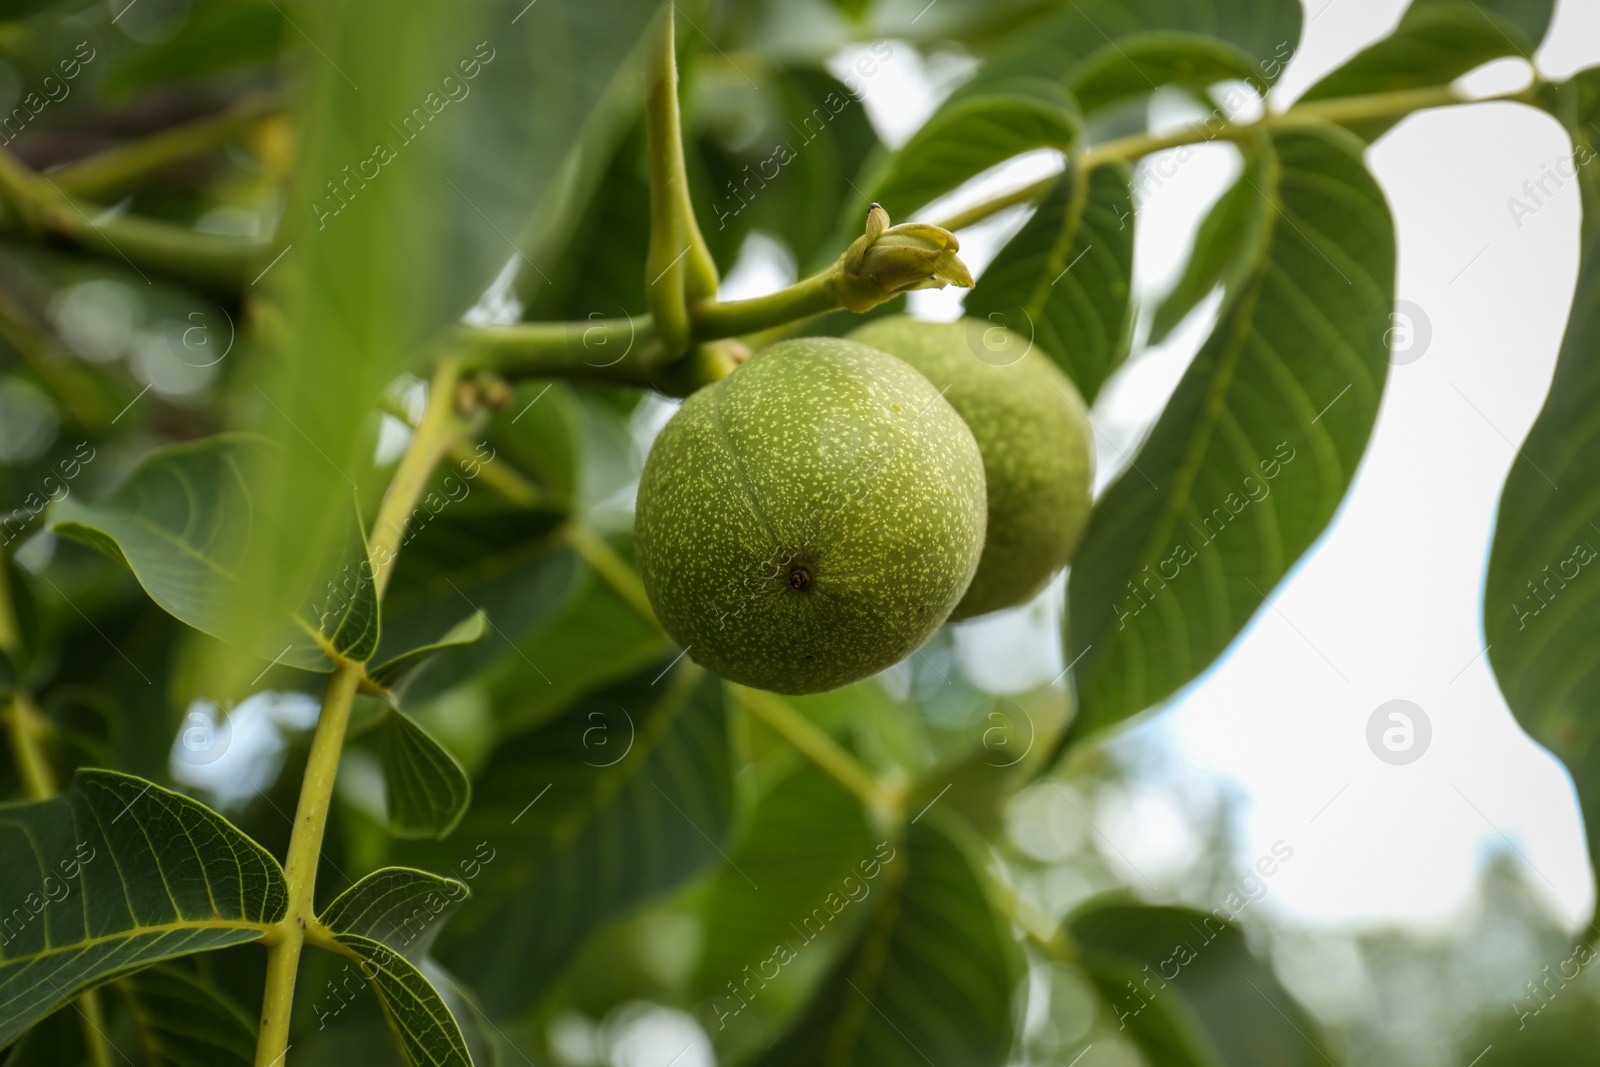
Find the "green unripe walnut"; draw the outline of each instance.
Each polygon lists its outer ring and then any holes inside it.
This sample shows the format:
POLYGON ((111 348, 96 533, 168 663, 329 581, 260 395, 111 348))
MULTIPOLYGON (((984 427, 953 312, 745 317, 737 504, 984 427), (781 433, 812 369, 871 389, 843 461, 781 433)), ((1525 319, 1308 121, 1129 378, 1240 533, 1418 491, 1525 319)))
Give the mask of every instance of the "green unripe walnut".
POLYGON ((881 351, 834 337, 780 342, 758 353, 726 378, 691 395, 660 433, 645 465, 637 498, 634 542, 638 567, 653 608, 666 630, 698 663, 736 682, 784 693, 807 693, 836 688, 883 670, 913 652, 943 623, 968 588, 983 549, 986 509, 982 457, 967 425, 923 375, 881 351))
POLYGON ((1091 431, 1080 394, 1052 360, 1020 335, 975 318, 943 323, 894 316, 875 320, 850 333, 849 338, 897 356, 922 372, 969 425, 984 459, 988 502, 987 539, 977 573, 951 619, 967 618, 1028 601, 1071 559, 1089 516, 1093 461, 1091 431))

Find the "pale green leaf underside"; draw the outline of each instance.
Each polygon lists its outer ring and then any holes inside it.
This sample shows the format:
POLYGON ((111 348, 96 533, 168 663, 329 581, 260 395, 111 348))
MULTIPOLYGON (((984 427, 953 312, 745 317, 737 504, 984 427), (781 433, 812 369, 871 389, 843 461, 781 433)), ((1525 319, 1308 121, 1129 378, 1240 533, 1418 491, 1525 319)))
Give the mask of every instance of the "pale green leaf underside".
POLYGON ((966 303, 967 314, 987 319, 1031 339, 1071 378, 1086 402, 1092 403, 1108 377, 1127 355, 1133 323, 1131 295, 1134 222, 1130 169, 1121 164, 1098 167, 1087 175, 1072 167, 1054 184, 1035 213, 982 274, 966 303))
POLYGON ((372 872, 342 893, 322 911, 318 919, 335 934, 352 934, 380 943, 412 959, 421 957, 453 907, 465 901, 470 895, 466 885, 460 881, 412 868, 388 867, 372 872))
POLYGON ((438 992, 418 968, 398 953, 373 940, 354 934, 335 934, 334 939, 357 963, 377 995, 395 1041, 412 1067, 471 1067, 472 1061, 461 1028, 438 992))
POLYGON ((49 800, 8 805, 0 809, 0 897, 8 908, 4 943, 0 945, 0 1047, 84 988, 160 960, 254 940, 286 913, 287 893, 282 868, 269 853, 201 803, 132 776, 104 770, 79 770, 67 792, 49 800))
POLYGON ((472 793, 471 780, 458 760, 421 726, 403 712, 391 707, 378 729, 378 751, 385 782, 389 831, 399 837, 445 837, 455 828, 470 803, 472 793))
MULTIPOLYGON (((268 446, 261 439, 231 434, 157 449, 148 454, 119 487, 94 504, 70 495, 51 508, 50 523, 56 533, 89 543, 125 561, 153 601, 184 623, 225 641, 238 632, 240 576, 253 543, 272 526, 256 508, 250 480, 268 446)), ((370 656, 378 640, 377 602, 352 508, 344 558, 351 561, 342 573, 330 575, 328 588, 313 591, 297 619, 285 622, 269 644, 250 650, 289 666, 319 671, 331 670, 330 651, 359 662, 370 656)))
POLYGON ((908 827, 905 840, 881 861, 880 885, 862 902, 875 908, 853 952, 830 973, 789 1033, 758 1060, 759 1067, 809 1067, 822 1062, 838 1067, 927 1067, 928 1063, 969 1067, 1003 1067, 1012 1042, 1011 993, 1017 974, 1009 932, 992 909, 967 849, 929 816, 908 827))
MULTIPOLYGON (((1600 681, 1600 585, 1592 573, 1600 564, 1600 409, 1600 181, 1589 166, 1579 169, 1584 209, 1578 277, 1566 330, 1546 404, 1513 462, 1503 489, 1485 583, 1483 615, 1488 657, 1509 707, 1529 733, 1563 760, 1573 776, 1585 818, 1591 858, 1600 856, 1600 681)), ((1561 89, 1562 110, 1575 141, 1592 153, 1600 137, 1591 124, 1600 125, 1600 69, 1590 69, 1561 89)))
POLYGON ((482 639, 487 629, 487 618, 482 611, 474 611, 435 641, 401 654, 369 670, 368 678, 372 683, 399 695, 405 685, 433 656, 447 649, 473 644, 482 639))
POLYGON ((1243 249, 1254 265, 1224 305, 1218 325, 1185 374, 1166 409, 1130 466, 1099 500, 1069 578, 1068 661, 1076 660, 1080 713, 1072 728, 1076 735, 1118 722, 1170 695, 1197 675, 1221 653, 1328 523, 1344 496, 1371 431, 1387 372, 1386 315, 1393 297, 1395 260, 1393 224, 1383 195, 1363 166, 1360 141, 1332 126, 1281 133, 1256 149, 1264 154, 1259 233, 1243 249))

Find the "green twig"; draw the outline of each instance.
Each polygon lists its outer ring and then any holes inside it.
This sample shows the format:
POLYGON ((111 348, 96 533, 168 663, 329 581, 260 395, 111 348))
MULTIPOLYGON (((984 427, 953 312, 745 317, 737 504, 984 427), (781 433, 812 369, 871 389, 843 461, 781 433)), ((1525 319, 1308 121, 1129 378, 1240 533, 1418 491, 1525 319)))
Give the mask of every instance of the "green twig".
POLYGON ((452 445, 459 441, 468 427, 455 411, 455 392, 459 374, 458 363, 448 358, 440 363, 430 384, 427 408, 384 495, 369 536, 369 551, 377 597, 381 600, 406 531, 411 512, 416 506, 434 469, 452 445))
POLYGON ((269 247, 266 241, 197 232, 165 222, 125 215, 108 216, 102 206, 73 199, 57 186, 50 176, 33 173, 8 152, 0 151, 0 198, 13 213, 12 228, 40 239, 55 238, 114 262, 122 261, 141 274, 147 269, 184 282, 217 297, 233 297, 249 277, 250 268, 269 247))
POLYGON ((281 112, 284 104, 280 98, 262 93, 250 93, 222 112, 170 127, 136 141, 114 147, 50 171, 49 179, 66 195, 96 200, 113 199, 147 176, 173 163, 209 149, 281 112))
POLYGON ((630 318, 595 319, 572 322, 525 323, 491 327, 459 327, 447 348, 467 370, 489 370, 511 377, 557 377, 569 380, 608 382, 649 387, 667 361, 649 315, 630 318))
POLYGON ((314 891, 319 855, 331 803, 332 791, 353 702, 363 671, 360 665, 341 661, 328 680, 304 776, 284 868, 289 897, 286 915, 273 935, 267 936, 268 962, 255 1067, 275 1067, 286 1056, 296 977, 307 926, 315 919, 314 891))
POLYGON ((648 59, 646 115, 651 223, 645 267, 646 290, 658 337, 669 355, 678 356, 687 351, 691 335, 689 305, 715 296, 718 282, 716 268, 694 216, 682 143, 674 33, 676 6, 668 3, 660 10, 648 59))
POLYGON ((878 780, 869 770, 825 732, 781 698, 771 693, 743 686, 734 686, 740 700, 747 709, 848 790, 891 825, 897 824, 902 813, 905 793, 878 780))
MULTIPOLYGON (((1260 130, 1329 123, 1343 123, 1403 116, 1420 110, 1454 105, 1498 101, 1531 102, 1529 90, 1478 99, 1466 97, 1450 87, 1428 88, 1315 101, 1297 105, 1281 113, 1269 114, 1252 122, 1236 124, 1208 121, 1187 125, 1162 134, 1135 134, 1086 148, 1078 158, 1078 165, 1086 171, 1110 162, 1133 161, 1167 149, 1216 141, 1247 141, 1260 130)), ((962 229, 1015 205, 1031 202, 1044 195, 1059 178, 1055 174, 948 216, 937 224, 948 230, 962 229)))
MULTIPOLYGON (((327 683, 304 775, 284 867, 289 899, 285 917, 265 938, 268 961, 255 1067, 278 1067, 286 1054, 296 977, 307 930, 315 925, 315 880, 337 772, 355 696, 365 675, 362 664, 339 660, 327 683)), ((452 359, 442 362, 430 386, 428 405, 384 498, 369 538, 376 588, 380 600, 406 527, 406 518, 417 503, 439 459, 467 428, 455 411, 458 367, 452 359)))
POLYGON ((753 333, 834 310, 841 306, 838 289, 835 283, 838 266, 833 266, 779 291, 762 297, 728 302, 705 301, 694 307, 694 331, 697 338, 704 340, 753 333))
POLYGON ((643 619, 659 630, 660 626, 638 573, 601 536, 580 523, 572 523, 565 528, 565 537, 586 564, 643 619))

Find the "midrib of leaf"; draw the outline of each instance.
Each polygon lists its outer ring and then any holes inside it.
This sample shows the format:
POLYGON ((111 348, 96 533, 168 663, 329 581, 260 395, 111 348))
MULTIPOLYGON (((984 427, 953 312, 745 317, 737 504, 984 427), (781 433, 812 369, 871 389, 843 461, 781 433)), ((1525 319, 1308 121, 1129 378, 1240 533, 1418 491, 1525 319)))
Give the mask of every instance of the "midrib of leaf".
MULTIPOLYGON (((149 935, 161 936, 170 933, 186 933, 201 930, 226 930, 253 931, 264 934, 275 929, 274 924, 241 920, 218 920, 188 921, 136 927, 125 933, 102 935, 60 946, 47 946, 43 951, 25 956, 9 957, 0 962, 7 965, 29 963, 48 958, 68 948, 79 950, 78 955, 91 948, 133 940, 149 935)), ((0 1002, 0 1008, 10 1002, 0 1002)))
POLYGON ((1075 159, 1069 162, 1069 172, 1060 179, 1073 181, 1066 217, 1047 258, 1048 268, 1036 281, 1024 309, 1030 317, 1041 316, 1048 299, 1051 283, 1045 281, 1045 277, 1056 278, 1063 266, 1079 231, 1087 202, 1095 168, 1084 170, 1075 159))
POLYGON ((901 897, 909 865, 909 860, 890 872, 893 880, 886 888, 885 899, 873 913, 858 960, 846 977, 855 995, 846 997, 847 1007, 830 1037, 825 1063, 831 1067, 849 1064, 852 1050, 865 1027, 874 1009, 871 997, 887 963, 891 940, 901 909, 901 897))
MULTIPOLYGON (((1270 261, 1268 253, 1274 226, 1269 217, 1261 225, 1253 250, 1254 266, 1233 307, 1224 309, 1219 321, 1226 322, 1228 341, 1208 384, 1202 418, 1186 443, 1182 459, 1174 475, 1172 492, 1164 498, 1157 522, 1130 573, 1136 575, 1159 559, 1165 546, 1169 545, 1182 511, 1193 504, 1192 489, 1205 455, 1211 436, 1224 412, 1227 393, 1251 330, 1252 314, 1259 301, 1270 261)), ((1263 145, 1262 150, 1275 190, 1279 174, 1279 161, 1271 145, 1263 145)))
POLYGON ((412 1046, 401 1045, 404 1057, 416 1067, 428 1067, 450 1063, 470 1064, 471 1060, 458 1024, 425 976, 395 951, 374 940, 354 934, 334 934, 328 943, 329 947, 356 962, 364 975, 368 966, 375 972, 367 980, 379 990, 378 1001, 391 1031, 409 1038, 412 1046), (445 1037, 456 1058, 447 1061, 431 1057, 424 1063, 412 1055, 411 1047, 420 1048, 425 1044, 426 1034, 419 1032, 408 1023, 415 1015, 402 1016, 394 1010, 393 1000, 396 992, 404 992, 408 1004, 425 1015, 429 1023, 445 1037), (409 986, 412 981, 421 983, 434 996, 416 996, 409 986), (398 961, 398 966, 391 966, 387 961, 398 961))
MULTIPOLYGON (((191 557, 219 576, 230 581, 237 581, 237 575, 224 569, 217 563, 200 552, 198 548, 162 527, 149 521, 140 514, 129 512, 120 512, 123 518, 176 548, 182 553, 191 557)), ((192 498, 192 494, 186 485, 184 492, 192 498)))
POLYGON ((660 703, 649 719, 649 724, 641 735, 639 744, 607 774, 603 772, 583 803, 574 806, 554 824, 546 838, 545 853, 555 852, 575 841, 599 812, 610 804, 635 776, 639 764, 644 763, 660 744, 686 706, 703 672, 701 667, 684 662, 679 667, 660 703))

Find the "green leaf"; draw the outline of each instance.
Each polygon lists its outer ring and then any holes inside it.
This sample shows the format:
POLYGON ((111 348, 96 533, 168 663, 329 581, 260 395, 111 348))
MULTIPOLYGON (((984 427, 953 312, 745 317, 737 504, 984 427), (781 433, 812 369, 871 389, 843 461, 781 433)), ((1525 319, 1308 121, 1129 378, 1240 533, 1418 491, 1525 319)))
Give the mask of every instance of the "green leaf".
POLYGON ((6 1067, 63 1067, 67 1065, 81 1065, 88 1062, 89 1054, 84 1041, 85 1029, 82 1018, 73 1007, 62 1007, 38 1022, 19 1037, 5 1052, 3 1062, 6 1067))
POLYGON ((404 838, 445 838, 455 829, 471 802, 471 781, 461 763, 420 725, 392 706, 378 728, 378 750, 385 781, 388 828, 394 836, 404 838))
POLYGON ((580 572, 580 587, 556 616, 519 646, 523 654, 504 658, 504 668, 489 683, 497 718, 506 729, 527 729, 545 724, 554 715, 566 709, 585 694, 610 685, 661 660, 672 646, 663 633, 601 579, 586 569, 580 572))
POLYGON ((482 642, 457 644, 437 656, 427 671, 416 676, 408 695, 418 700, 437 693, 506 656, 524 663, 518 646, 558 613, 576 589, 581 572, 574 552, 568 547, 561 529, 563 515, 547 510, 508 511, 496 504, 473 508, 471 497, 458 504, 444 505, 438 516, 418 525, 402 551, 384 601, 384 638, 378 656, 386 660, 435 641, 442 630, 471 613, 480 613, 489 629, 482 642))
POLYGON ((460 1027, 439 993, 416 966, 380 943, 354 934, 334 934, 334 940, 350 958, 355 960, 377 996, 394 1039, 411 1067, 472 1067, 472 1060, 460 1027))
POLYGON ((1232 287, 1247 280, 1251 268, 1250 237, 1262 224, 1261 215, 1272 209, 1258 192, 1265 178, 1261 158, 1251 155, 1241 175, 1213 206, 1199 227, 1182 276, 1156 308, 1149 337, 1149 344, 1159 344, 1220 284, 1232 287))
POLYGON ((1169 31, 1133 34, 1118 41, 1116 48, 1102 48, 1074 66, 1066 83, 1087 115, 1130 98, 1147 94, 1158 86, 1179 85, 1198 91, 1219 82, 1232 80, 1250 83, 1262 96, 1293 55, 1295 40, 1286 38, 1279 42, 1272 55, 1258 58, 1231 43, 1207 35, 1169 31))
POLYGON ((1346 132, 1332 126, 1281 133, 1261 145, 1263 178, 1255 192, 1271 205, 1247 245, 1250 271, 1228 297, 1215 330, 1192 363, 1146 442, 1126 470, 1098 501, 1069 577, 1068 662, 1076 662, 1080 712, 1071 729, 1074 737, 1119 722, 1175 692, 1215 660, 1325 527, 1343 498, 1370 435, 1388 368, 1384 328, 1393 297, 1395 254, 1393 225, 1383 195, 1360 161, 1363 146, 1346 132))
MULTIPOLYGON (((1023 77, 996 82, 980 93, 961 94, 948 101, 884 165, 870 187, 870 199, 881 204, 893 219, 905 221, 914 211, 989 168, 1026 151, 1051 147, 1067 153, 1078 143, 1082 132, 1075 102, 1057 83, 1045 78, 1023 77)), ((859 229, 859 203, 852 203, 849 216, 859 229)))
POLYGON ((257 940, 287 912, 287 888, 281 867, 267 851, 202 804, 133 776, 102 770, 79 770, 67 792, 53 799, 0 806, 0 851, 9 861, 0 867, 0 897, 11 909, 0 959, 0 1047, 83 989, 157 961, 257 940))
POLYGON ((1310 1067, 1329 1063, 1328 1043, 1315 1022, 1278 983, 1269 966, 1251 955, 1241 931, 1218 916, 1181 908, 1098 901, 1085 906, 1069 920, 1068 930, 1086 970, 1115 1018, 1151 1062, 1176 1067, 1310 1067))
MULTIPOLYGON (((246 473, 269 448, 258 438, 230 434, 152 450, 114 491, 93 505, 72 494, 50 508, 49 523, 56 533, 85 542, 127 563, 152 600, 181 621, 222 640, 243 640, 256 631, 237 627, 241 567, 252 542, 280 525, 262 513, 246 473)), ((325 565, 319 571, 327 581, 325 589, 307 590, 295 619, 272 629, 253 652, 287 665, 315 671, 332 670, 330 652, 358 662, 372 655, 378 640, 377 601, 353 508, 346 507, 340 558, 349 562, 325 565)))
POLYGON ((255 1020, 214 983, 207 982, 186 968, 159 964, 117 981, 115 988, 128 1010, 149 1063, 163 1067, 249 1067, 254 1061, 257 1032, 255 1020))
MULTIPOLYGON (((1600 522, 1596 522, 1594 501, 1600 490, 1600 428, 1593 416, 1600 399, 1600 182, 1590 165, 1579 169, 1583 208, 1578 279, 1566 329, 1546 403, 1514 461, 1502 492, 1484 590, 1484 631, 1491 665, 1508 705, 1524 728, 1563 761, 1573 777, 1584 816, 1591 860, 1600 854, 1600 724, 1594 710, 1600 697, 1600 648, 1592 638, 1600 621, 1600 588, 1591 578, 1600 549, 1600 522)), ((1558 110, 1578 146, 1578 161, 1594 160, 1598 137, 1590 124, 1600 122, 1600 68, 1582 72, 1561 88, 1558 110)))
POLYGON ((341 952, 355 960, 377 996, 396 1042, 412 1067, 472 1067, 464 1032, 439 991, 422 971, 427 951, 448 913, 470 895, 465 883, 415 869, 391 867, 372 872, 341 894, 318 916, 341 952))
MULTIPOLYGON (((802 273, 832 261, 842 249, 836 228, 843 204, 850 203, 851 228, 858 231, 865 206, 854 183, 879 143, 860 96, 822 70, 792 69, 770 72, 754 84, 731 71, 694 77, 695 148, 702 165, 691 169, 691 182, 704 170, 704 179, 694 191, 701 228, 719 262, 730 266, 751 229, 781 237, 793 253, 802 273)), ((613 206, 600 201, 603 231, 610 229, 618 213, 613 206)), ((635 276, 641 242, 636 237, 630 244, 629 274, 635 276)))
MULTIPOLYGON (((562 721, 500 748, 475 785, 477 798, 458 832, 462 840, 485 841, 490 853, 473 885, 478 902, 453 923, 439 957, 455 972, 469 975, 491 1014, 520 1010, 533 1003, 590 934, 628 909, 679 884, 720 859, 732 818, 733 794, 722 682, 690 665, 681 663, 670 676, 657 664, 628 684, 594 695, 562 721)), ((447 866, 459 859, 458 848, 421 850, 426 865, 447 866)))
POLYGON ((240 67, 265 64, 276 58, 285 43, 301 44, 303 40, 289 30, 284 14, 275 4, 253 0, 227 0, 199 4, 171 35, 152 45, 119 53, 99 90, 109 96, 125 96, 141 89, 204 78, 240 67))
POLYGON ((335 934, 356 935, 389 948, 416 962, 425 956, 448 915, 471 895, 463 881, 412 868, 386 867, 368 874, 335 898, 319 915, 319 921, 335 934))
MULTIPOLYGON (((852 953, 827 977, 796 1025, 758 1061, 761 1067, 818 1064, 924 1067, 929 1063, 997 1067, 1006 1063, 1013 1036, 1011 1005, 1013 986, 1019 975, 1016 946, 987 899, 973 851, 938 825, 936 814, 910 825, 900 848, 881 843, 875 857, 882 868, 870 898, 876 898, 871 915, 852 953)), ((804 939, 792 936, 785 944, 791 957, 806 948, 804 939)))
POLYGON ((295 607, 295 595, 343 536, 338 510, 345 499, 377 499, 379 474, 372 461, 375 410, 386 387, 435 333, 460 317, 514 253, 502 237, 494 256, 480 239, 472 256, 456 253, 489 226, 448 182, 452 180, 487 211, 502 208, 461 184, 468 171, 514 186, 525 173, 502 174, 484 155, 504 143, 497 137, 464 139, 501 119, 482 88, 505 68, 493 42, 509 47, 510 17, 499 4, 425 5, 399 11, 377 0, 333 0, 296 10, 293 36, 306 45, 293 101, 294 175, 283 201, 279 230, 250 287, 275 313, 238 394, 248 402, 249 424, 274 439, 281 449, 250 472, 250 487, 260 515, 295 517, 252 538, 232 621, 246 632, 263 628, 259 615, 295 607))
POLYGON ((860 880, 857 867, 873 859, 873 842, 859 801, 808 761, 784 776, 757 801, 737 847, 731 850, 729 863, 715 874, 702 907, 705 937, 697 984, 702 995, 727 998, 727 983, 741 980, 741 969, 763 961, 779 941, 789 938, 812 917, 812 909, 822 905, 830 892, 845 893, 860 880))
MULTIPOLYGON (((515 289, 525 304, 533 304, 539 290, 558 284, 575 245, 577 227, 598 193, 600 178, 641 108, 643 95, 638 56, 639 43, 659 5, 655 0, 598 0, 580 5, 527 4, 525 0, 495 0, 484 30, 499 54, 480 87, 486 106, 471 112, 454 145, 456 163, 451 179, 479 209, 461 214, 463 255, 500 264, 520 256, 515 289), (502 234, 515 239, 515 252, 502 234)), ((611 316, 615 309, 580 308, 578 318, 597 310, 611 316)))
POLYGON ((1016 41, 990 57, 965 92, 982 91, 992 80, 1025 74, 1054 79, 1087 95, 1079 104, 1087 111, 1151 92, 1166 79, 1189 85, 1200 79, 1241 78, 1268 85, 1277 79, 1300 40, 1303 15, 1299 0, 1075 0, 1055 16, 1017 36, 1016 41))
POLYGON ((473 644, 481 640, 487 631, 487 618, 482 611, 474 610, 471 614, 454 625, 435 641, 412 649, 368 670, 367 676, 372 683, 400 696, 409 682, 437 654, 448 649, 473 644))
POLYGON ((1080 168, 1071 167, 1052 187, 1033 216, 982 273, 965 306, 968 314, 986 319, 1032 339, 1072 379, 1086 402, 1092 404, 1101 387, 1128 353, 1133 323, 1131 291, 1134 232, 1131 172, 1123 163, 1097 167, 1085 177, 1080 168))
MULTIPOLYGON (((1543 36, 1552 15, 1555 0, 1414 0, 1391 35, 1368 47, 1312 86, 1300 99, 1308 101, 1446 85, 1488 61, 1510 56, 1530 57, 1543 36)), ((1382 119, 1351 124, 1353 129, 1366 139, 1374 139, 1400 120, 1382 119)))

